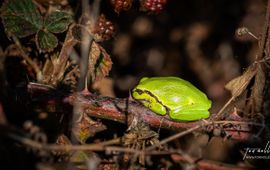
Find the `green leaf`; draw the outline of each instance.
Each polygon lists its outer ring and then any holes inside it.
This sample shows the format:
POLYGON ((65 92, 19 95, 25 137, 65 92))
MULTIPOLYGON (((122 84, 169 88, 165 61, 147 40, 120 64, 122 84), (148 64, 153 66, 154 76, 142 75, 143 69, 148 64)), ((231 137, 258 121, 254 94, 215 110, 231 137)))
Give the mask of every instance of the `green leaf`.
POLYGON ((42 26, 42 18, 39 12, 36 7, 31 0, 8 0, 10 1, 5 1, 1 9, 2 16, 2 21, 5 28, 7 32, 9 32, 20 38, 28 36, 33 34, 37 32, 42 26))
POLYGON ((36 44, 39 50, 39 51, 44 52, 49 52, 53 50, 58 44, 58 40, 56 36, 53 34, 49 32, 42 30, 40 30, 36 35, 36 44))
POLYGON ((60 11, 55 11, 57 12, 53 12, 45 18, 45 20, 44 25, 47 30, 54 33, 59 33, 63 32, 67 30, 69 25, 73 20, 71 15, 69 13, 60 11))

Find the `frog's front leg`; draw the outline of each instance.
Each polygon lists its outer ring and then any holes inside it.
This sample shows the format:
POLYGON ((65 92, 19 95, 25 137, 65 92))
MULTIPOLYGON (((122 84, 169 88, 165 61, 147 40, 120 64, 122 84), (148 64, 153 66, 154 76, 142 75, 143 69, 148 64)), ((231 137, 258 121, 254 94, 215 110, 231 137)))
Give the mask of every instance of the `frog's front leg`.
POLYGON ((210 114, 208 110, 204 109, 202 109, 200 105, 196 106, 195 105, 191 105, 189 106, 185 106, 179 109, 171 110, 170 109, 169 115, 172 119, 182 121, 194 121, 202 119, 208 118, 210 114))

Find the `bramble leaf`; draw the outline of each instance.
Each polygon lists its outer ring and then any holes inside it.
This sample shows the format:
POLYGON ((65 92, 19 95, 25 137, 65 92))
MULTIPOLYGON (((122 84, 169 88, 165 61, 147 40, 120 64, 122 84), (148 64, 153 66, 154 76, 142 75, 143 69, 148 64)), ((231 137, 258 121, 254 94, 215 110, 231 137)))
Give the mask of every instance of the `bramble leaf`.
POLYGON ((40 30, 36 35, 36 44, 39 50, 39 51, 44 52, 49 52, 53 50, 58 44, 58 40, 56 36, 53 34, 49 32, 42 30, 40 30))
POLYGON ((241 95, 243 92, 245 90, 252 79, 256 74, 256 68, 252 67, 248 67, 248 68, 243 75, 240 76, 235 78, 229 82, 225 85, 225 88, 230 91, 233 97, 237 97, 241 95))
POLYGON ((97 60, 95 64, 95 79, 98 80, 102 79, 103 78, 108 75, 110 70, 111 70, 112 64, 111 58, 109 54, 108 54, 104 48, 99 45, 99 47, 101 54, 97 60))
POLYGON ((101 131, 106 130, 107 127, 100 122, 92 120, 87 114, 81 114, 80 120, 76 122, 72 128, 72 132, 75 138, 81 143, 85 143, 87 139, 91 136, 93 136, 97 133, 101 131))
POLYGON ((9 0, 4 3, 1 9, 2 16, 2 21, 5 28, 6 32, 11 33, 20 38, 22 38, 33 34, 37 32, 42 26, 42 18, 39 12, 36 7, 31 0, 9 0))
POLYGON ((91 46, 91 50, 89 54, 88 72, 88 74, 91 78, 93 82, 94 81, 96 77, 95 70, 95 66, 99 57, 100 57, 101 53, 99 46, 96 42, 93 42, 91 46))
POLYGON ((54 12, 53 12, 46 17, 44 23, 44 27, 49 31, 53 33, 59 33, 63 32, 67 30, 69 25, 73 21, 72 17, 69 13, 61 11, 56 11, 54 12))
POLYGON ((72 35, 74 39, 75 40, 80 43, 84 43, 82 41, 82 36, 88 36, 94 38, 94 40, 91 45, 91 50, 89 54, 88 73, 88 77, 89 75, 91 79, 94 83, 95 80, 99 80, 103 78, 108 75, 110 70, 111 70, 112 64, 111 58, 109 54, 107 53, 105 49, 96 42, 94 37, 92 37, 91 33, 87 30, 86 30, 84 26, 80 25, 75 25, 72 29, 72 35))
POLYGON ((88 66, 89 70, 89 74, 91 77, 92 81, 99 80, 103 78, 108 75, 110 70, 111 70, 112 64, 112 62, 110 56, 105 50, 104 48, 94 41, 92 44, 91 49, 91 51, 89 55, 89 64, 88 66))

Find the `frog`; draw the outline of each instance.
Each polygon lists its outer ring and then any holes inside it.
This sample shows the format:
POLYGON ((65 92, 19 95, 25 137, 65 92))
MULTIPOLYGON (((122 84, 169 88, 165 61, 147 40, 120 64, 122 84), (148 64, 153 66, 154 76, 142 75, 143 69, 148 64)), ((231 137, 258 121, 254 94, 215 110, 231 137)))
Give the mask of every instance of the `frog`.
POLYGON ((168 115, 172 120, 177 121, 195 121, 208 118, 210 115, 209 109, 211 108, 212 102, 207 96, 206 94, 187 81, 178 77, 170 76, 166 77, 143 77, 139 82, 133 89, 131 93, 133 98, 141 103, 155 113, 163 116, 168 115))

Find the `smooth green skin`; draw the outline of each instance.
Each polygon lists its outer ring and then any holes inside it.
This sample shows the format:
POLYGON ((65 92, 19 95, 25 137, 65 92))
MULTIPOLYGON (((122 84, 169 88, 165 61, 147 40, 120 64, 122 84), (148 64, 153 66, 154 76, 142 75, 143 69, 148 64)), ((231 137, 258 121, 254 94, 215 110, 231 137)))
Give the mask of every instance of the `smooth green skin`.
POLYGON ((164 115, 168 114, 173 120, 186 121, 193 121, 208 118, 210 114, 208 110, 211 106, 212 102, 208 99, 206 95, 194 86, 189 82, 180 78, 176 77, 155 77, 149 78, 145 77, 140 80, 138 85, 132 90, 132 94, 133 98, 141 102, 145 106, 157 114, 164 115))

